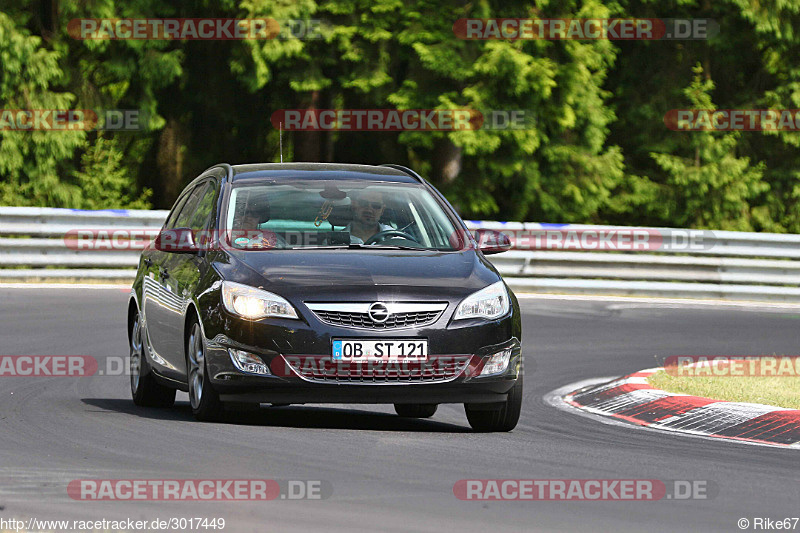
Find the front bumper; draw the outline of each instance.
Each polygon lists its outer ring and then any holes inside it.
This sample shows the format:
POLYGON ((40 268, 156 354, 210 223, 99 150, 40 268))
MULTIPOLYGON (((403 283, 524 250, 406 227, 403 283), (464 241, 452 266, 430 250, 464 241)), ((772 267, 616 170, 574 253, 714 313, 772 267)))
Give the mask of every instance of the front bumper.
POLYGON ((223 401, 270 403, 489 403, 504 402, 522 367, 521 346, 519 340, 518 322, 513 311, 505 317, 494 321, 467 321, 448 325, 446 316, 426 328, 373 332, 300 321, 281 320, 246 322, 228 316, 223 330, 207 340, 206 361, 211 382, 223 401), (400 365, 395 367, 396 372, 376 374, 374 366, 357 365, 341 374, 341 363, 333 363, 331 356, 332 338, 427 338, 429 347, 429 364, 446 372, 426 374, 415 369, 400 365), (257 375, 241 371, 234 365, 229 354, 230 348, 247 351, 259 356, 270 369, 270 375, 257 375), (508 366, 503 373, 490 376, 480 376, 483 366, 492 354, 508 349, 511 353, 508 366), (303 371, 302 361, 307 361, 315 369, 329 369, 331 364, 339 366, 333 378, 303 371))
POLYGON ((515 381, 506 382, 461 384, 413 385, 393 385, 371 386, 350 384, 335 386, 316 385, 312 386, 274 386, 247 391, 236 388, 217 388, 222 401, 254 403, 289 403, 293 404, 312 403, 400 404, 407 403, 417 404, 422 403, 497 403, 506 401, 508 392, 515 381))

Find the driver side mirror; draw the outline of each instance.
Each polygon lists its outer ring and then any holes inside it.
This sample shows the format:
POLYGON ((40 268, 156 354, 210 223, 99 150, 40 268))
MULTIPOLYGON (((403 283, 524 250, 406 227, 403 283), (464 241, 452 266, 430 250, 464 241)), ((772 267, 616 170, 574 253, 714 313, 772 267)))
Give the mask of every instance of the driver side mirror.
POLYGON ((478 244, 478 248, 486 255, 501 253, 506 251, 512 248, 512 243, 508 236, 504 233, 497 230, 481 228, 476 230, 474 236, 478 244))
POLYGON ((197 253, 200 249, 196 243, 193 230, 189 228, 177 228, 173 229, 163 230, 156 237, 154 245, 157 250, 166 252, 177 253, 197 253))

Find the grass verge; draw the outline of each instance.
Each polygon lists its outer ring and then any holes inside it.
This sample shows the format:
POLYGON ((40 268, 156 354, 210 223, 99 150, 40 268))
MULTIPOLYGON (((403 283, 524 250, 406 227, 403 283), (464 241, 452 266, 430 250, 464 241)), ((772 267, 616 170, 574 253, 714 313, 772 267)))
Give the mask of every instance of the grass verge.
POLYGON ((800 409, 800 377, 761 377, 739 376, 735 377, 725 376, 711 377, 673 376, 661 370, 648 378, 649 385, 665 391, 728 401, 765 404, 794 409, 800 409))

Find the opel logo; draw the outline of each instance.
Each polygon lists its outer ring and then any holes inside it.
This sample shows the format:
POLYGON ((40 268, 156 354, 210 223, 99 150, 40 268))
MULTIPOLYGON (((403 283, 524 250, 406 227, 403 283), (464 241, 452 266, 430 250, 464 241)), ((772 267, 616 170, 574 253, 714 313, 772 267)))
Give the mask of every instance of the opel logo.
POLYGON ((386 322, 390 314, 386 305, 380 302, 375 302, 368 308, 368 313, 373 322, 378 323, 382 323, 386 322))

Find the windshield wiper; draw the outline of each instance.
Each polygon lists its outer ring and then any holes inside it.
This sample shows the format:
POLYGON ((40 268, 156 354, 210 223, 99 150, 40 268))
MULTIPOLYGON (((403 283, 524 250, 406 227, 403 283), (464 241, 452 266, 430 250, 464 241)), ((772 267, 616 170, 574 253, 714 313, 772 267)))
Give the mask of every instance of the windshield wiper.
POLYGON ((365 248, 380 249, 391 249, 410 250, 414 250, 421 251, 432 250, 429 248, 424 248, 411 246, 399 245, 371 245, 367 246, 361 245, 365 248))
POLYGON ((290 249, 298 250, 341 249, 388 249, 411 250, 422 251, 431 250, 433 249, 399 245, 366 245, 359 243, 351 243, 351 244, 311 246, 307 246, 291 247, 290 249))

